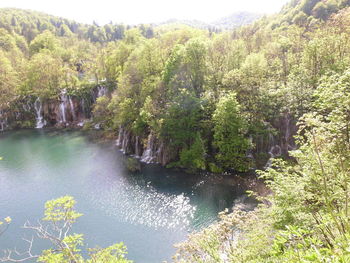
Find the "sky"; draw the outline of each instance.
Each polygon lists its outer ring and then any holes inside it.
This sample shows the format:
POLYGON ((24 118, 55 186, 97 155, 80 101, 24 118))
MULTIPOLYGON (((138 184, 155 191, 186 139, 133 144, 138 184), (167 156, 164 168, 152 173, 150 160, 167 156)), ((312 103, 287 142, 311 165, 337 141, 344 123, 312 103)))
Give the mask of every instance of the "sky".
POLYGON ((12 7, 35 10, 85 23, 91 23, 94 21, 101 25, 108 23, 112 21, 115 23, 134 24, 145 23, 154 23, 163 22, 173 18, 178 19, 193 19, 200 20, 204 22, 210 22, 222 17, 229 15, 235 12, 244 11, 267 14, 278 12, 281 8, 288 0, 170 0, 89 0, 0 0, 0 8, 5 7, 12 7))

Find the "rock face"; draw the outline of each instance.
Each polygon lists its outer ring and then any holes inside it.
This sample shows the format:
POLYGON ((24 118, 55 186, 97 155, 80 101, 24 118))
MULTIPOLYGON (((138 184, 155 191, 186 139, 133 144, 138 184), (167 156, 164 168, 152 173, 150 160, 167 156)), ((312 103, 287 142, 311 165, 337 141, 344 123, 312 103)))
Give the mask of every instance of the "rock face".
MULTIPOLYGON (((288 152, 297 148, 294 137, 297 133, 298 128, 296 124, 296 120, 290 113, 286 113, 279 118, 275 120, 270 124, 270 128, 272 127, 278 134, 274 134, 271 132, 268 133, 267 139, 257 138, 255 142, 256 146, 256 153, 268 153, 270 158, 264 167, 270 167, 272 159, 281 156, 289 156, 288 152)), ((269 128, 266 129, 269 130, 269 128)))
POLYGON ((83 126, 85 121, 91 118, 92 105, 96 102, 97 98, 104 96, 109 96, 109 92, 106 87, 99 85, 92 89, 88 96, 81 97, 69 95, 66 89, 62 90, 56 99, 45 99, 38 97, 29 97, 16 101, 12 107, 6 111, 0 111, 0 131, 7 129, 19 127, 34 127, 38 129, 55 126, 59 127, 74 126, 83 126))
POLYGON ((130 154, 135 156, 133 157, 139 158, 141 162, 148 163, 158 163, 164 166, 165 165, 171 162, 174 156, 163 141, 156 137, 156 135, 151 131, 148 136, 143 138, 139 136, 134 135, 129 131, 121 127, 119 129, 118 138, 116 142, 117 147, 125 154, 130 154))
MULTIPOLYGON (((0 131, 18 127, 34 127, 38 129, 46 127, 79 127, 83 126, 85 122, 91 118, 92 107, 99 97, 110 95, 108 89, 103 86, 97 86, 91 90, 89 95, 80 97, 67 94, 69 93, 64 88, 55 99, 44 99, 36 97, 31 97, 17 101, 14 106, 7 110, 0 110, 0 131)), ((253 137, 251 139, 255 146, 254 150, 247 153, 247 157, 254 158, 261 153, 268 156, 269 160, 265 166, 268 167, 271 163, 272 159, 279 156, 288 156, 288 151, 295 149, 296 145, 293 137, 297 131, 296 121, 290 113, 285 113, 280 117, 266 124, 266 128, 268 135, 253 137)), ((170 148, 168 143, 160 138, 152 131, 145 134, 136 135, 124 127, 120 127, 118 133, 118 138, 116 142, 117 147, 125 154, 132 155, 145 163, 159 163, 163 165, 169 164, 172 161, 176 160, 177 156, 170 148)), ((100 128, 97 123, 94 128, 100 128)))

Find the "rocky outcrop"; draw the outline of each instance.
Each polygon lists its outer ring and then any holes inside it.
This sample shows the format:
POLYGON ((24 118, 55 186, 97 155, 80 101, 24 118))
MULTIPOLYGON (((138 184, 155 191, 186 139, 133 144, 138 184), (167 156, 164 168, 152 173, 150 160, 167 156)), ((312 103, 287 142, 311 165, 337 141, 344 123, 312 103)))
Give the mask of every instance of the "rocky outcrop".
POLYGON ((96 102, 97 98, 104 96, 109 96, 109 92, 106 87, 99 85, 91 89, 90 94, 81 97, 77 96, 69 95, 66 89, 63 89, 55 99, 47 99, 31 96, 17 100, 5 111, 0 111, 0 131, 18 127, 31 127, 39 129, 46 127, 54 127, 83 126, 84 122, 91 118, 92 105, 96 102))
POLYGON ((158 163, 164 166, 172 161, 175 156, 171 152, 169 148, 165 142, 156 137, 156 135, 151 131, 147 137, 135 136, 131 132, 124 128, 120 126, 118 134, 118 138, 116 142, 116 146, 125 154, 133 155, 134 157, 139 158, 141 162, 148 163, 158 163))
POLYGON ((298 127, 297 128, 296 120, 291 114, 287 112, 280 117, 270 123, 266 123, 267 135, 254 138, 254 143, 256 147, 255 151, 255 155, 262 153, 266 153, 269 155, 269 159, 264 167, 270 167, 272 159, 281 156, 289 157, 289 151, 297 149, 296 143, 294 137, 297 133, 298 127))
MULTIPOLYGON (((38 97, 29 97, 16 101, 13 106, 6 110, 0 110, 0 131, 13 128, 22 127, 34 127, 38 129, 46 127, 80 127, 91 118, 92 107, 99 97, 111 95, 106 87, 100 85, 93 88, 82 96, 71 95, 64 89, 58 94, 57 98, 45 99, 38 97)), ((262 164, 257 167, 262 167, 266 162, 266 166, 270 165, 273 158, 280 156, 288 156, 288 151, 292 150, 296 148, 294 137, 297 131, 296 119, 288 112, 266 124, 266 134, 255 137, 251 136, 255 149, 247 153, 247 157, 257 160, 260 156, 265 156, 262 164)), ((177 153, 171 150, 168 143, 157 136, 154 132, 150 131, 144 134, 136 135, 124 127, 120 127, 118 133, 118 137, 116 144, 121 151, 125 154, 134 156, 145 163, 158 163, 165 165, 177 159, 177 153)), ((97 123, 94 128, 100 128, 97 123)))

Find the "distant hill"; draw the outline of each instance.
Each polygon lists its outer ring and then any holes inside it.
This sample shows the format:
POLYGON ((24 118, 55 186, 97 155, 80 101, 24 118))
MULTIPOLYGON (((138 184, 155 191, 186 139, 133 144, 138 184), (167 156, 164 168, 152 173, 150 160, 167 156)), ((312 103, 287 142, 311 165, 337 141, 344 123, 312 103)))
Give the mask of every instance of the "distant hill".
POLYGON ((29 42, 35 38, 39 34, 47 30, 59 37, 68 37, 74 35, 80 39, 84 39, 93 42, 98 42, 103 43, 123 39, 125 31, 133 27, 138 27, 143 35, 148 38, 153 37, 153 29, 148 25, 142 25, 132 26, 120 24, 113 24, 111 23, 100 26, 95 23, 91 24, 93 25, 80 23, 75 21, 60 17, 55 16, 40 12, 15 8, 0 8, 0 27, 10 32, 13 32, 24 37, 29 42))
POLYGON ((160 23, 153 24, 153 26, 157 27, 158 26, 177 25, 184 25, 199 29, 207 29, 212 27, 213 26, 208 23, 206 23, 202 21, 197 20, 193 20, 177 19, 173 18, 160 23))
POLYGON ((212 22, 211 25, 221 29, 232 29, 245 25, 249 24, 257 20, 263 16, 263 14, 252 13, 248 12, 237 12, 225 17, 224 17, 212 22))
POLYGON ((212 22, 205 22, 198 20, 189 20, 171 19, 157 25, 180 24, 190 26, 195 28, 204 29, 220 30, 233 29, 245 25, 249 24, 257 20, 263 16, 262 14, 253 13, 247 12, 237 12, 227 16, 219 19, 212 22))

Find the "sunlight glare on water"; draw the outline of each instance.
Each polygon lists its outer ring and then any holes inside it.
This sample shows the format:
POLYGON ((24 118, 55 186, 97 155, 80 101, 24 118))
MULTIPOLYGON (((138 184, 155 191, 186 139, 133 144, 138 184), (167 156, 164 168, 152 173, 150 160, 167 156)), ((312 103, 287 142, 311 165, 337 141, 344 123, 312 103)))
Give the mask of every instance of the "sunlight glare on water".
MULTIPOLYGON (((141 173, 131 173, 126 170, 124 164, 125 156, 118 151, 113 143, 98 144, 89 141, 88 137, 79 132, 70 132, 24 130, 2 133, 0 137, 0 155, 3 159, 0 163, 0 217, 12 216, 13 221, 10 227, 0 238, 0 249, 13 248, 24 249, 25 245, 20 238, 24 237, 32 234, 20 227, 28 220, 34 223, 43 216, 44 202, 65 195, 72 195, 77 201, 77 210, 83 214, 74 227, 74 233, 83 233, 87 247, 105 247, 122 240, 128 248, 128 257, 138 263, 154 263, 170 260, 175 251, 174 244, 185 240, 188 233, 202 228, 217 219, 217 213, 234 204, 235 200, 243 195, 244 189, 229 184, 222 179, 187 174, 183 172, 163 168, 157 165, 144 165, 141 173)), ((34 249, 39 252, 48 248, 48 243, 36 239, 34 249)))

